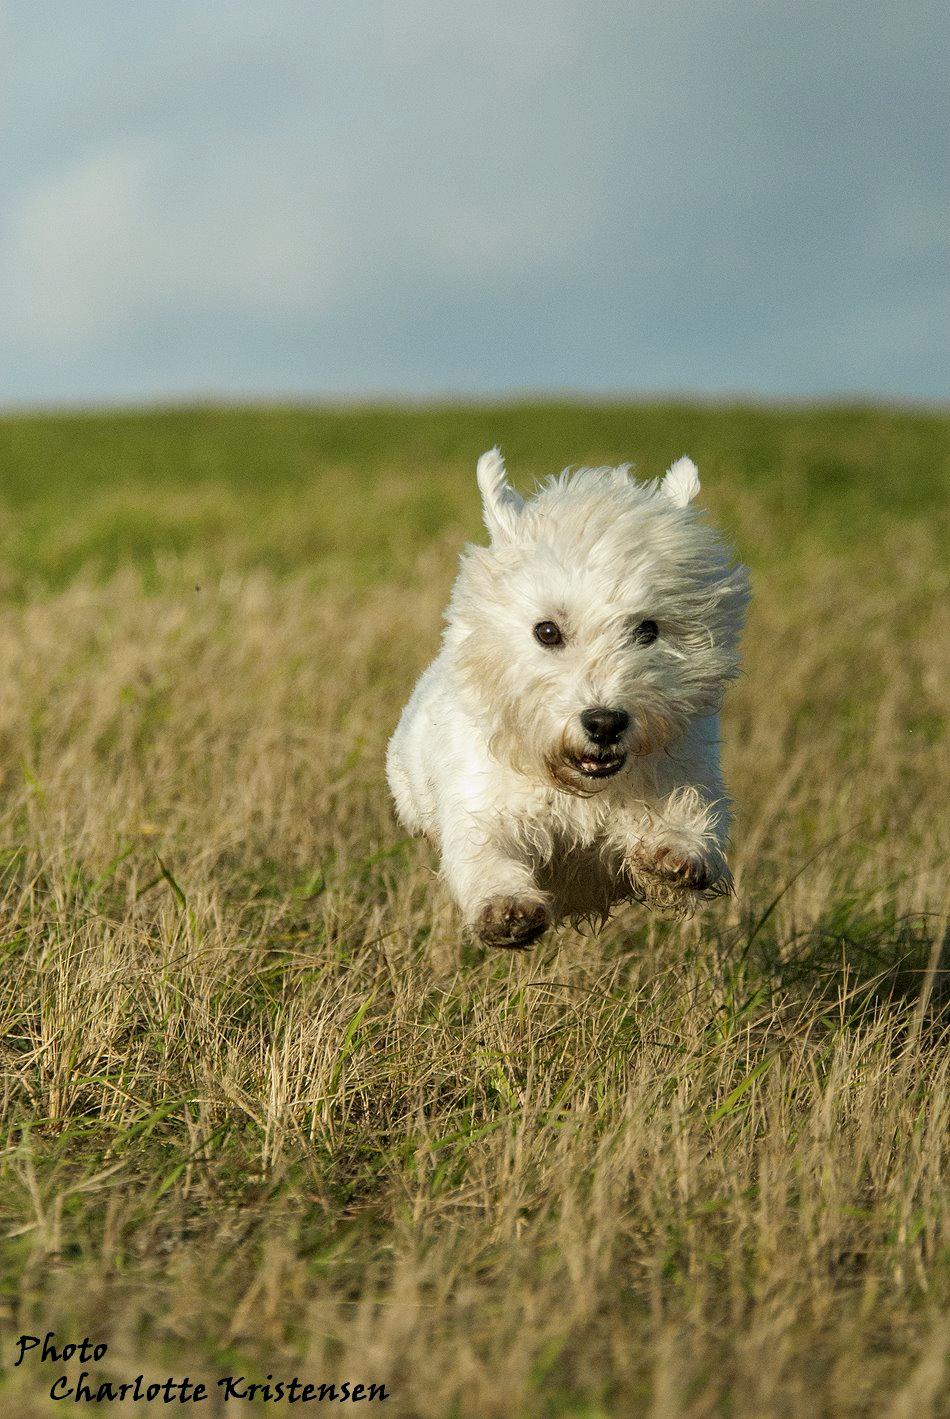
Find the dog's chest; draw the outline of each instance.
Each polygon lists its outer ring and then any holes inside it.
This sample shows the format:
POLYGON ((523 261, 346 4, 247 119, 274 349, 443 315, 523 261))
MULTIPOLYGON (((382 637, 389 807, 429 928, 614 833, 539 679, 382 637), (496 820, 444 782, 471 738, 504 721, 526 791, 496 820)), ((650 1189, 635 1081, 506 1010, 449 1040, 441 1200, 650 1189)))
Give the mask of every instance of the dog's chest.
POLYGON ((598 794, 587 798, 555 791, 545 795, 537 807, 539 815, 544 822, 551 845, 551 855, 560 857, 588 852, 599 853, 610 838, 610 826, 615 814, 605 796, 598 794))

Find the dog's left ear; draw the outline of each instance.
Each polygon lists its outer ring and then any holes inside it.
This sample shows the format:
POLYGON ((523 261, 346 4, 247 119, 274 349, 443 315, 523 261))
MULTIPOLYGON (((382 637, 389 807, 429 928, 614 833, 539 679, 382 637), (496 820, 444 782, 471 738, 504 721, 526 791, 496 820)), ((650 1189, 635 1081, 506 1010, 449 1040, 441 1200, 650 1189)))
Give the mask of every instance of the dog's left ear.
POLYGON ((661 483, 661 490, 676 506, 684 507, 697 496, 700 490, 699 474, 695 464, 686 456, 676 461, 667 472, 661 483))
POLYGON ((518 518, 524 505, 523 500, 507 481, 504 461, 499 450, 496 446, 482 455, 478 460, 476 469, 478 485, 482 496, 484 521, 493 542, 509 541, 515 536, 518 518))

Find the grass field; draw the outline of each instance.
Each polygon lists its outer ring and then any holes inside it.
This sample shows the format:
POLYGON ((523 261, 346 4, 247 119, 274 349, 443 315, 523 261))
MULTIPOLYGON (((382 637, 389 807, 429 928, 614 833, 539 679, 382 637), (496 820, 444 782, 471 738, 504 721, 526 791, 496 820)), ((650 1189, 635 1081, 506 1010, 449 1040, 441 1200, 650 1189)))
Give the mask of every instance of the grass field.
MULTIPOLYGON (((871 1417, 914 1419, 950 1414, 950 1057, 940 949, 948 902, 947 744, 950 415, 878 410, 530 405, 358 412, 289 410, 15 417, 0 421, 0 999, 3 1052, 0 1291, 4 1416, 58 1414, 49 1385, 80 1366, 13 1360, 20 1333, 108 1342, 101 1379, 244 1376, 387 1385, 385 1411, 425 1419, 871 1417), (624 910, 597 936, 561 929, 527 955, 489 954, 463 941, 426 845, 404 839, 392 818, 382 768, 384 745, 415 676, 432 653, 460 545, 480 535, 473 459, 497 439, 520 486, 567 463, 628 461, 652 477, 685 451, 699 462, 708 503, 752 569, 754 597, 743 675, 727 703, 724 758, 737 806, 733 859, 738 893, 683 924, 624 910)), ((218 1390, 198 1413, 259 1413, 218 1390)))

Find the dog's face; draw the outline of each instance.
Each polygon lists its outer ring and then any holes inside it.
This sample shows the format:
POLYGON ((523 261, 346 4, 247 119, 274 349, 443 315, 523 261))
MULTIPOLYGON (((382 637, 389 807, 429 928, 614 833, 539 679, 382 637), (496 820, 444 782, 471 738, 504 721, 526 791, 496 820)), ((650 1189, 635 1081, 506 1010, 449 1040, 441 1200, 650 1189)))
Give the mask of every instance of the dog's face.
POLYGON ((713 529, 689 505, 700 485, 693 464, 681 459, 661 483, 639 484, 623 469, 581 470, 549 480, 527 504, 508 485, 500 456, 496 450, 480 459, 478 473, 491 547, 467 549, 449 608, 447 636, 468 702, 486 722, 495 754, 521 769, 574 793, 596 793, 623 771, 631 756, 654 754, 675 744, 694 717, 714 713, 738 665, 738 644, 748 592, 745 570, 737 566, 713 529))

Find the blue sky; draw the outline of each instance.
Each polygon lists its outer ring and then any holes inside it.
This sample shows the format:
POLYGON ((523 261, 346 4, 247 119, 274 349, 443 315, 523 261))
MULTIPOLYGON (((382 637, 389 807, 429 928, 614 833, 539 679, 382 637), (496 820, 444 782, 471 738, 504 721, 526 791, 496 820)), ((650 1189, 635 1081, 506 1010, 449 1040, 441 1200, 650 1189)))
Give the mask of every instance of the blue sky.
POLYGON ((436 0, 138 0, 10 0, 0 7, 0 100, 4 137, 0 179, 0 404, 215 398, 416 396, 553 391, 947 398, 950 363, 950 84, 950 9, 943 0, 799 0, 794 4, 731 0, 585 0, 436 0))

